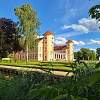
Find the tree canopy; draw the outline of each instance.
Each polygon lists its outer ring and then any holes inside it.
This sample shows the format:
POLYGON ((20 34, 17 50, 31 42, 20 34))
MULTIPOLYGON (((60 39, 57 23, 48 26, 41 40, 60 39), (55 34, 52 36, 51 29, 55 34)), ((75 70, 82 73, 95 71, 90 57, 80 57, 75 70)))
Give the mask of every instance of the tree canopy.
POLYGON ((75 55, 75 59, 82 60, 95 60, 96 59, 96 55, 95 51, 91 50, 87 48, 81 48, 80 51, 76 52, 75 53, 74 57, 75 55))
POLYGON ((96 5, 94 6, 91 8, 90 8, 89 12, 89 16, 92 18, 94 18, 100 21, 100 5, 96 5))
POLYGON ((6 55, 10 53, 13 51, 17 51, 21 49, 21 48, 18 41, 19 36, 17 32, 17 27, 16 29, 17 24, 10 19, 2 18, 0 18, 0 58, 8 56, 6 55))
POLYGON ((24 4, 26 5, 22 5, 21 7, 15 9, 15 14, 19 19, 19 32, 23 33, 22 34, 22 38, 24 45, 26 48, 27 55, 26 56, 28 62, 28 54, 30 48, 31 50, 34 46, 36 49, 36 43, 37 45, 36 41, 38 33, 37 30, 38 29, 40 24, 39 20, 37 16, 37 14, 35 10, 33 10, 32 6, 29 4, 24 4))
POLYGON ((22 5, 22 6, 15 9, 15 15, 18 17, 19 21, 19 31, 22 33, 22 37, 23 36, 25 41, 25 45, 28 45, 28 47, 32 47, 34 42, 37 37, 38 33, 37 34, 37 30, 39 27, 40 23, 38 18, 37 15, 36 11, 31 8, 33 7, 29 4, 24 4, 26 5, 22 5))
POLYGON ((97 48, 96 50, 97 56, 98 60, 100 56, 100 48, 97 48))

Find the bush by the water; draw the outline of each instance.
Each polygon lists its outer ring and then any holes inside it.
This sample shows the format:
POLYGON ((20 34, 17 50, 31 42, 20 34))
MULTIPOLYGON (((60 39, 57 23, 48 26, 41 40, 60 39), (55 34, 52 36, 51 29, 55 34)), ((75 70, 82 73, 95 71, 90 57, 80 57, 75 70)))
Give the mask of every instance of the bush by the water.
POLYGON ((100 98, 100 74, 99 67, 100 63, 96 64, 91 64, 89 65, 82 62, 75 62, 77 63, 73 63, 71 66, 73 70, 74 75, 70 77, 67 76, 65 77, 54 76, 52 73, 45 74, 41 73, 29 73, 17 76, 9 76, 1 74, 0 77, 0 100, 99 100, 100 98))

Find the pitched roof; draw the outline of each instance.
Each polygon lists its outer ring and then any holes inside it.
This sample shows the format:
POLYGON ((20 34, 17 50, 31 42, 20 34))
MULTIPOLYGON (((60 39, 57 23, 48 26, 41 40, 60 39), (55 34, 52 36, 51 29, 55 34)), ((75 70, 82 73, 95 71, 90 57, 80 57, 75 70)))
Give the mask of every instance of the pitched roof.
POLYGON ((66 45, 62 45, 64 46, 54 46, 54 51, 66 49, 66 45))

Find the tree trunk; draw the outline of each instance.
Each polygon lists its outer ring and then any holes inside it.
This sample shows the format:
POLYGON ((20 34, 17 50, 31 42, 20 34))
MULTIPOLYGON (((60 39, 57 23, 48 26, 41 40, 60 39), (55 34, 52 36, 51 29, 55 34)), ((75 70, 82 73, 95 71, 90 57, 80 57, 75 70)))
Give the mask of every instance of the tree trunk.
POLYGON ((28 55, 29 51, 28 53, 28 44, 26 47, 26 62, 28 62, 29 58, 28 57, 29 53, 28 55))
POLYGON ((16 58, 15 54, 16 54, 14 50, 13 52, 13 56, 14 62, 16 62, 16 58))

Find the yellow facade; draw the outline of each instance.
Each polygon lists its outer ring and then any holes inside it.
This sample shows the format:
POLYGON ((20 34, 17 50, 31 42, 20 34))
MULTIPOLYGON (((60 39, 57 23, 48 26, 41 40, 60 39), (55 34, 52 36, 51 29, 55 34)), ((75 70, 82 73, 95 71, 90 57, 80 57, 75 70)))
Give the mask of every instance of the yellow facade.
POLYGON ((38 61, 43 61, 43 39, 41 39, 43 38, 39 39, 38 44, 38 50, 36 51, 38 51, 37 55, 38 57, 38 61))
POLYGON ((54 46, 54 37, 53 33, 49 32, 47 32, 44 34, 43 43, 43 60, 46 61, 52 61, 53 60, 54 46))
POLYGON ((67 46, 67 50, 66 48, 67 52, 66 51, 67 55, 66 53, 67 58, 67 62, 72 62, 74 58, 74 52, 73 41, 71 40, 69 40, 66 42, 67 46))
MULTIPOLYGON (((55 46, 54 43, 54 34, 51 32, 47 31, 44 35, 44 37, 42 38, 37 38, 38 43, 36 44, 38 44, 36 48, 34 49, 36 50, 31 50, 31 52, 29 52, 29 59, 31 59, 39 61, 59 61, 57 60, 62 61, 72 62, 74 58, 73 42, 72 40, 68 40, 66 43, 66 45, 62 46, 55 46)), ((26 59, 26 52, 22 53, 24 52, 18 54, 18 58, 22 59, 26 59)))

